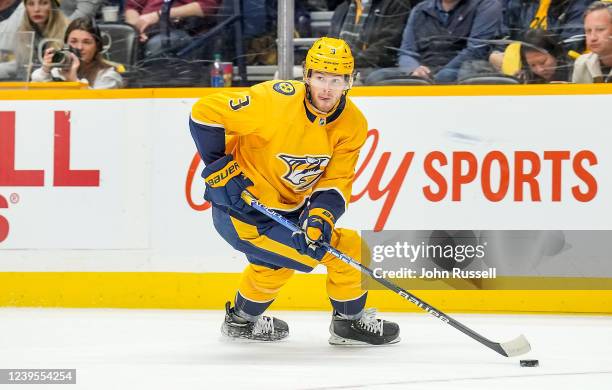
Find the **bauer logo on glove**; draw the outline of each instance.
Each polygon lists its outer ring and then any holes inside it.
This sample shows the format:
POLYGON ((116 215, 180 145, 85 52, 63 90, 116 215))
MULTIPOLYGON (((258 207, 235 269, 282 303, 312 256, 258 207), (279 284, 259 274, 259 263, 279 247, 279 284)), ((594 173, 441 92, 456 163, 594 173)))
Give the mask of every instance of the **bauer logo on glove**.
POLYGON ((225 186, 228 180, 242 173, 241 169, 237 162, 232 161, 219 171, 213 173, 206 177, 205 180, 207 184, 213 187, 218 187, 225 186))
POLYGON ((254 184, 243 172, 237 161, 234 161, 232 155, 227 155, 207 165, 202 173, 202 177, 205 179, 206 187, 204 198, 208 201, 217 206, 228 207, 241 212, 246 212, 250 210, 250 206, 245 203, 241 197, 242 192, 248 187, 254 184))

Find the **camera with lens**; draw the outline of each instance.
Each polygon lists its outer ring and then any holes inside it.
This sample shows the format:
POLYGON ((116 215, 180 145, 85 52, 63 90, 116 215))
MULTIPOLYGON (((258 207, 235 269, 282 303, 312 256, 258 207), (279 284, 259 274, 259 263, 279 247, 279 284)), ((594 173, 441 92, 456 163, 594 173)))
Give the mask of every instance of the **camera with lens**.
POLYGON ((62 68, 67 69, 71 66, 72 62, 72 58, 69 53, 75 54, 79 60, 81 54, 79 49, 66 45, 61 49, 55 51, 52 57, 51 61, 53 66, 62 68))

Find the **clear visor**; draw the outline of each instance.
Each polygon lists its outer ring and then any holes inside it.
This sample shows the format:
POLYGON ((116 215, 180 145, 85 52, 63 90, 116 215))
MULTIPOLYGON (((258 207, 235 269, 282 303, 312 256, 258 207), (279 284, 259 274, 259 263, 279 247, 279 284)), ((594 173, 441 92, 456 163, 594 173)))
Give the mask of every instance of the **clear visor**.
POLYGON ((340 75, 328 74, 314 71, 311 75, 307 80, 310 86, 319 89, 341 90, 345 90, 350 88, 351 76, 347 75, 340 75))

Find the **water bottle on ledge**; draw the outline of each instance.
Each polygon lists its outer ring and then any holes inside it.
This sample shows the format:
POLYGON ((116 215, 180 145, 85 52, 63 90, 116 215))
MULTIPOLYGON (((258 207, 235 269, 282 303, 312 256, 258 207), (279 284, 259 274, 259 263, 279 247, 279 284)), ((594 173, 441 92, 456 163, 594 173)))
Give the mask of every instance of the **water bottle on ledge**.
POLYGON ((211 87, 224 87, 223 67, 221 60, 221 55, 217 53, 214 56, 214 61, 210 71, 211 81, 211 87))

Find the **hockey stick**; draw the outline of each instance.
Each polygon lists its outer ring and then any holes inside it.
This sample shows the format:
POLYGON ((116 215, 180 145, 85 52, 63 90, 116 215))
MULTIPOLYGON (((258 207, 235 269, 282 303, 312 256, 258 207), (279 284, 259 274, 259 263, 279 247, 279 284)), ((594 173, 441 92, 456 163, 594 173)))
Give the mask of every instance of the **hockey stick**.
MULTIPOLYGON (((524 334, 510 341, 502 343, 494 342, 477 333, 461 323, 418 298, 409 292, 397 286, 391 282, 383 278, 376 278, 372 270, 326 243, 321 241, 319 245, 323 246, 328 252, 342 261, 358 269, 395 293, 463 333, 500 354, 507 357, 512 357, 521 355, 530 351, 531 347, 524 334)), ((300 227, 280 214, 262 204, 251 194, 247 191, 243 191, 242 198, 245 202, 255 209, 284 226, 293 232, 297 232, 301 231, 300 227)))

